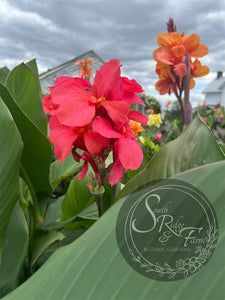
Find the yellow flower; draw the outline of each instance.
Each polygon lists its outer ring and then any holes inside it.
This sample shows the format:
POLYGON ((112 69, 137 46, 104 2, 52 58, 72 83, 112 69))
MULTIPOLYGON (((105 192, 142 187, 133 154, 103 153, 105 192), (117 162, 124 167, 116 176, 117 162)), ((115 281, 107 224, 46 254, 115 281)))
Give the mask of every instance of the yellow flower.
POLYGON ((149 126, 153 126, 153 125, 158 128, 159 128, 162 123, 161 114, 151 114, 150 116, 149 114, 149 119, 148 124, 149 126))
POLYGON ((140 136, 139 139, 142 145, 146 145, 146 144, 145 140, 143 136, 140 136))

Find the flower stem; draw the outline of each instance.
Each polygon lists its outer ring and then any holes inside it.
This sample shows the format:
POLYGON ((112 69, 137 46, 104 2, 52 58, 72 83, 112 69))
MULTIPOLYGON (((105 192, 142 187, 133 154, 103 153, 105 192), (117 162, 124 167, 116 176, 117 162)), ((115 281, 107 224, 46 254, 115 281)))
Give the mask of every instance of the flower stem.
POLYGON ((95 194, 96 200, 96 202, 98 210, 99 218, 102 216, 103 212, 103 203, 102 194, 97 194, 96 196, 95 194))

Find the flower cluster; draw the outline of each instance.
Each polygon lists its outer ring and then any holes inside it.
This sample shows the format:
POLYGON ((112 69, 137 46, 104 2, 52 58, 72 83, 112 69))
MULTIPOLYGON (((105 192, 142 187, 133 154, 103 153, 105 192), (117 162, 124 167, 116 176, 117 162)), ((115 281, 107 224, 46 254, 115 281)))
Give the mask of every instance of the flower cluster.
POLYGON ((159 80, 154 87, 162 94, 171 93, 177 89, 181 87, 183 78, 187 73, 187 56, 188 58, 188 63, 190 66, 190 86, 191 90, 195 85, 195 80, 192 78, 206 76, 209 72, 209 68, 206 66, 202 66, 200 61, 198 59, 208 54, 208 48, 204 44, 200 44, 200 36, 196 34, 192 34, 188 36, 185 36, 176 31, 167 34, 163 33, 159 34, 157 40, 157 44, 160 46, 153 53, 153 58, 157 63, 156 68, 156 72, 159 76, 159 80))
POLYGON ((157 128, 159 128, 162 123, 161 114, 151 114, 149 115, 148 124, 149 126, 153 126, 153 125, 157 128))
POLYGON ((134 133, 142 129, 134 129, 134 121, 147 126, 147 118, 139 112, 130 109, 130 105, 136 103, 142 104, 142 100, 135 94, 143 92, 141 86, 134 80, 130 80, 125 77, 121 77, 120 64, 119 60, 115 59, 104 64, 96 73, 93 85, 88 81, 82 78, 60 77, 56 79, 55 86, 50 87, 51 94, 44 97, 43 102, 44 111, 52 116, 49 121, 50 134, 49 139, 54 145, 54 152, 60 163, 68 156, 71 150, 75 161, 84 160, 84 164, 79 177, 79 180, 83 179, 87 172, 88 168, 88 164, 90 164, 95 173, 96 178, 101 186, 104 180, 108 178, 110 184, 113 185, 119 182, 127 169, 135 170, 141 165, 143 158, 143 154, 141 148, 137 142, 134 133), (105 165, 105 161, 111 151, 113 151, 113 162, 106 170, 105 165), (83 150, 82 154, 77 153, 77 149, 83 150))
POLYGON ((79 61, 74 64, 76 65, 80 65, 79 75, 80 77, 85 79, 89 81, 90 80, 90 76, 93 72, 92 70, 92 66, 89 66, 89 64, 93 64, 93 62, 90 58, 86 58, 83 60, 79 61))

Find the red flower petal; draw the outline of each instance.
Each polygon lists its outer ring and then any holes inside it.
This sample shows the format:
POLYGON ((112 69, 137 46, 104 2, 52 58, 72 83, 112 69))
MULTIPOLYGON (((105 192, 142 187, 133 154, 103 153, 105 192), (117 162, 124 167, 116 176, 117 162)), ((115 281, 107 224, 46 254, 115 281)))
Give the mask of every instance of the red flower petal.
POLYGON ((89 103, 88 99, 81 97, 79 99, 78 95, 76 98, 70 97, 70 100, 68 100, 64 103, 60 105, 56 112, 56 115, 60 123, 61 123, 68 126, 77 126, 81 127, 86 125, 91 122, 95 115, 95 106, 89 103))
POLYGON ((120 64, 119 60, 115 59, 109 61, 102 65, 100 69, 97 71, 95 76, 94 83, 93 93, 96 98, 105 97, 107 98, 107 95, 111 93, 111 91, 115 89, 116 86, 120 84, 121 79, 120 74, 120 64))
POLYGON ((109 116, 112 120, 115 123, 120 122, 124 122, 126 118, 128 113, 129 113, 130 109, 129 105, 124 101, 103 101, 101 104, 106 110, 109 116))
POLYGON ((127 169, 135 170, 141 166, 143 159, 143 155, 142 150, 137 141, 131 138, 127 137, 122 137, 116 142, 118 145, 118 156, 124 168, 127 169))
POLYGON ((128 117, 130 119, 140 123, 144 125, 147 125, 148 121, 147 117, 142 114, 141 112, 135 111, 133 111, 133 110, 129 112, 128 117))
POLYGON ((125 93, 130 92, 136 93, 140 93, 144 92, 144 91, 140 85, 133 79, 131 79, 131 80, 126 77, 122 77, 122 79, 123 89, 125 93))
POLYGON ((78 179, 78 181, 82 180, 86 175, 88 170, 88 162, 86 161, 85 160, 79 176, 78 179))
POLYGON ((115 163, 113 165, 110 172, 109 178, 108 180, 111 185, 114 185, 121 181, 123 176, 124 176, 124 169, 120 161, 119 160, 118 158, 115 163))
POLYGON ((71 152, 73 143, 77 138, 79 134, 71 130, 71 128, 65 126, 59 123, 56 117, 52 116, 49 121, 50 134, 49 137, 50 141, 54 144, 54 153, 58 158, 60 164, 69 154, 71 152))
POLYGON ((85 132, 84 139, 85 145, 90 154, 99 154, 103 149, 107 148, 109 144, 109 140, 106 138, 97 133, 97 132, 90 131, 86 133, 85 132))
POLYGON ((99 116, 95 118, 92 124, 92 128, 97 132, 103 136, 109 138, 120 138, 121 136, 121 134, 113 129, 113 128, 109 120, 106 119, 99 116))
POLYGON ((135 104, 137 103, 143 106, 145 106, 145 105, 142 101, 142 99, 135 94, 130 92, 131 93, 125 93, 123 97, 123 101, 126 101, 129 105, 131 104, 135 104))

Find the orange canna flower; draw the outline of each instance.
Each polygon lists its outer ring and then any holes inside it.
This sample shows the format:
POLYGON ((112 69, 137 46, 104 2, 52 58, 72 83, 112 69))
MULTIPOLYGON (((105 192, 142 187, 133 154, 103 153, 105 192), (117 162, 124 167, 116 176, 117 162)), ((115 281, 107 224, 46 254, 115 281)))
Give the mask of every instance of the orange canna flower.
POLYGON ((90 80, 90 76, 92 73, 92 66, 88 66, 89 64, 93 64, 93 62, 90 58, 86 58, 83 60, 79 61, 74 64, 76 65, 80 65, 79 75, 81 78, 85 78, 86 80, 90 80))
POLYGON ((166 106, 169 107, 172 103, 172 101, 170 100, 168 100, 166 106))
POLYGON ((199 107, 203 106, 202 105, 202 103, 200 102, 196 105, 199 107))
POLYGON ((140 132, 144 131, 144 128, 140 125, 141 124, 135 121, 131 120, 130 119, 129 124, 130 126, 133 134, 136 138, 137 137, 139 133, 140 132))
POLYGON ((206 106, 207 106, 207 102, 205 101, 203 101, 203 105, 206 106))
MULTIPOLYGON (((198 58, 202 57, 208 54, 208 48, 204 44, 200 44, 200 36, 196 34, 192 34, 188 36, 184 37, 184 33, 182 34, 176 32, 172 32, 167 34, 163 33, 159 34, 157 39, 157 43, 160 47, 153 52, 153 59, 164 64, 169 65, 176 75, 182 77, 186 75, 187 71, 185 62, 185 58, 186 54, 189 54, 189 57, 198 58)), ((201 69, 203 72, 207 70, 201 69)), ((203 74, 199 76, 204 76, 203 74)))
POLYGON ((154 114, 154 110, 152 109, 148 109, 147 112, 149 114, 154 114))

